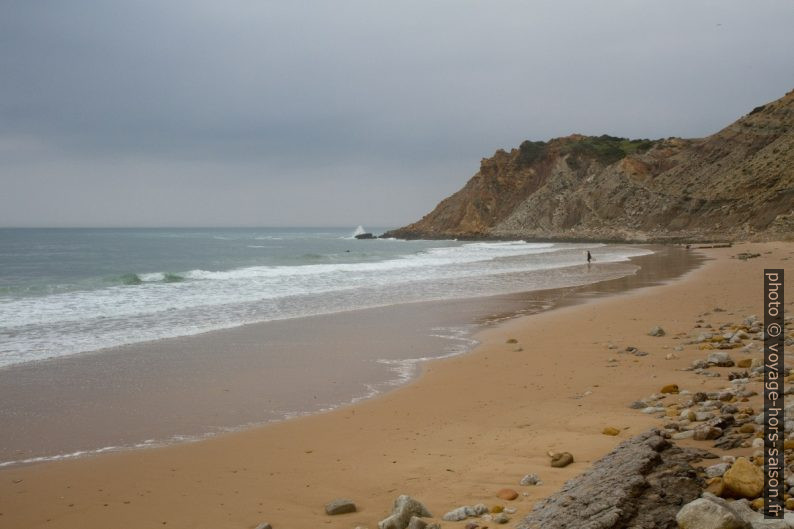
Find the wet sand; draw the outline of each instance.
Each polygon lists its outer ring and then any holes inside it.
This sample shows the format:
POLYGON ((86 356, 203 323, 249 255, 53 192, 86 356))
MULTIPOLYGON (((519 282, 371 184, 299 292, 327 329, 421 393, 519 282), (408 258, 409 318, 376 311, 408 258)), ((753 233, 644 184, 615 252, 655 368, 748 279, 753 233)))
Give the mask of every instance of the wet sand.
POLYGON ((325 413, 286 421, 197 443, 102 455, 76 460, 8 468, 0 472, 0 527, 253 527, 265 520, 277 527, 372 527, 389 512, 394 497, 403 492, 421 499, 438 516, 459 505, 477 502, 495 503, 494 492, 504 486, 515 486, 523 474, 537 471, 545 483, 513 502, 519 515, 529 510, 533 502, 553 491, 623 439, 656 422, 625 405, 671 382, 701 384, 694 374, 677 371, 703 353, 687 347, 679 360, 663 360, 675 344, 676 333, 689 331, 696 316, 717 306, 759 314, 763 267, 785 267, 794 252, 792 243, 769 243, 703 251, 713 260, 674 283, 606 296, 597 293, 612 288, 605 283, 579 297, 600 299, 591 303, 570 303, 571 297, 565 296, 559 309, 490 326, 475 336, 483 343, 470 354, 429 363, 417 381, 377 398, 325 413), (324 515, 322 505, 337 497, 350 497, 359 504, 359 513, 330 518, 324 515), (621 347, 634 345, 648 351, 650 356, 625 358, 617 365, 606 361, 616 353, 606 346, 611 343, 621 347), (548 467, 547 450, 570 450, 577 461, 563 470, 548 467), (762 251, 762 257, 744 262, 729 258, 742 251, 762 251), (625 430, 617 438, 600 435, 605 425, 617 425, 625 430), (656 324, 669 331, 666 338, 651 338, 645 333, 656 324), (506 344, 508 338, 516 338, 518 345, 506 344))

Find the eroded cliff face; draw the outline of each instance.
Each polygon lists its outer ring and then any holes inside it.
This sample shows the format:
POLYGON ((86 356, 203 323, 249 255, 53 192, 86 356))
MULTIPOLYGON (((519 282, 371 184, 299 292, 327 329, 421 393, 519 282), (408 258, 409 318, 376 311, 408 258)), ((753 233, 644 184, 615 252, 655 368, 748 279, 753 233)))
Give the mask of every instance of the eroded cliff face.
POLYGON ((384 235, 405 238, 488 238, 581 239, 651 241, 675 240, 698 241, 734 239, 789 239, 794 237, 794 90, 781 99, 762 106, 710 137, 690 140, 674 138, 654 141, 574 135, 545 142, 524 142, 518 149, 497 151, 493 157, 482 160, 480 169, 461 190, 442 201, 431 213, 415 223, 384 235))

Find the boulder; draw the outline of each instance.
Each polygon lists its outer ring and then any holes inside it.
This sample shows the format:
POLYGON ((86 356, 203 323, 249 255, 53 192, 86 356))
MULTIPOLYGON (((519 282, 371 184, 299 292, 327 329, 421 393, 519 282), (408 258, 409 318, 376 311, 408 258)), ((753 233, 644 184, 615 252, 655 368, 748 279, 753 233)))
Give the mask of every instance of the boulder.
POLYGON ((679 529, 750 529, 750 525, 742 519, 741 515, 737 512, 726 502, 716 502, 709 498, 699 498, 683 506, 676 516, 679 529))
POLYGON ((550 463, 552 467, 560 468, 565 467, 574 462, 573 455, 568 452, 560 452, 552 455, 551 463, 550 463))
POLYGON ((393 508, 392 514, 378 523, 379 529, 406 529, 412 517, 431 517, 431 514, 424 505, 407 495, 401 495, 395 500, 393 508))
POLYGON ((407 529, 426 529, 428 524, 420 518, 415 516, 411 516, 407 529))
POLYGON ((723 476, 726 494, 739 498, 755 499, 762 494, 764 486, 764 478, 762 470, 757 466, 744 457, 739 457, 725 473, 723 476))
POLYGON ((325 507, 325 511, 327 515, 336 515, 354 512, 356 511, 356 507, 355 503, 351 500, 347 499, 337 499, 328 503, 325 507))
POLYGON ((518 496, 518 492, 513 489, 508 488, 504 488, 499 490, 496 494, 497 498, 503 499, 509 501, 515 500, 518 496))
POLYGON ((662 327, 658 326, 654 326, 648 333, 649 336, 658 337, 666 336, 665 335, 666 333, 662 327))

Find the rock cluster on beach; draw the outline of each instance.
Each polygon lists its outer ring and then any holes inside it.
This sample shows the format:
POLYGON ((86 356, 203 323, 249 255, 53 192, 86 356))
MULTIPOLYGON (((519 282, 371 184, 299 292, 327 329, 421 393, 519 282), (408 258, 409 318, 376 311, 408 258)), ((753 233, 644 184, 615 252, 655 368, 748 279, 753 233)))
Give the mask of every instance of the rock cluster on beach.
MULTIPOLYGON (((493 491, 494 504, 477 503, 450 505, 437 522, 421 502, 405 494, 396 499, 391 513, 378 523, 378 529, 439 529, 446 527, 481 529, 514 522, 517 529, 547 529, 583 527, 590 529, 642 528, 647 529, 729 529, 794 528, 794 463, 785 469, 785 519, 765 520, 763 514, 763 419, 761 395, 764 370, 762 352, 763 330, 758 318, 749 315, 737 322, 707 323, 702 316, 695 322, 692 332, 674 334, 657 325, 645 333, 667 350, 672 346, 675 352, 664 355, 665 360, 675 360, 688 353, 699 355, 694 361, 684 360, 678 372, 688 374, 680 380, 659 380, 657 392, 632 402, 629 407, 660 420, 658 426, 624 441, 579 476, 566 482, 560 491, 536 503, 531 511, 518 517, 521 496, 528 496, 526 489, 500 488, 493 491), (662 343, 673 340, 676 345, 662 343)), ((785 407, 786 459, 794 462, 794 403, 785 407)), ((358 512, 354 501, 340 498, 324 506, 328 516, 358 512)), ((572 452, 548 452, 549 473, 575 462, 572 452)), ((652 346, 646 351, 630 345, 618 352, 638 357, 658 355, 652 346)), ((543 484, 538 473, 529 473, 518 480, 519 487, 531 487, 543 484)), ((599 432, 606 436, 620 436, 625 428, 606 423, 599 432)), ((794 394, 794 381, 786 377, 785 394, 794 394)), ((790 330, 785 343, 794 345, 794 334, 790 330)), ((717 307, 708 314, 731 313, 717 307)), ((792 318, 786 314, 786 327, 791 328, 792 318)), ((506 343, 517 346, 515 338, 506 343)), ((608 349, 619 349, 610 343, 608 349)), ((271 529, 263 523, 261 529, 271 529)))
MULTIPOLYGON (((705 377, 726 380, 719 390, 699 391, 672 384, 663 385, 658 392, 630 404, 631 407, 656 416, 662 421, 661 435, 673 441, 709 443, 711 449, 724 452, 719 462, 695 470, 704 487, 700 497, 685 504, 676 515, 676 524, 682 529, 775 528, 794 528, 794 475, 794 465, 785 466, 785 520, 765 520, 763 516, 763 432, 764 416, 760 409, 764 369, 761 353, 764 336, 761 323, 755 316, 748 316, 738 323, 728 322, 715 326, 699 318, 695 325, 696 333, 683 343, 704 352, 705 357, 694 361, 683 369, 705 377), (734 358, 727 350, 737 350, 741 357, 734 358), (741 451, 735 455, 728 452, 741 451)), ((786 438, 784 444, 786 461, 794 461, 794 405, 789 404, 784 411, 786 438)), ((785 395, 794 394, 794 386, 785 367, 785 395)), ((786 326, 790 328, 792 317, 785 315, 786 326)), ((787 344, 794 343, 791 333, 785 339, 787 344)), ((716 307, 714 313, 727 312, 716 307)))

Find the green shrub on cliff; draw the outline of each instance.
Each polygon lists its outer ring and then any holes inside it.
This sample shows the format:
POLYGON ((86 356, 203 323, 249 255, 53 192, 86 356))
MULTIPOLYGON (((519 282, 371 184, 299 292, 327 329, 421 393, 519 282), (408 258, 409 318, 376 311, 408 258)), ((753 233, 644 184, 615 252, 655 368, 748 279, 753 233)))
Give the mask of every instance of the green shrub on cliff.
POLYGON ((519 147, 518 164, 522 167, 530 165, 539 159, 545 154, 547 145, 544 141, 537 141, 533 142, 528 140, 523 141, 519 147))
POLYGON ((567 147, 566 152, 578 158, 593 158, 605 165, 611 164, 621 159, 630 154, 646 151, 652 147, 654 142, 647 139, 640 139, 634 140, 606 135, 602 135, 597 137, 593 136, 573 141, 567 147))

